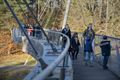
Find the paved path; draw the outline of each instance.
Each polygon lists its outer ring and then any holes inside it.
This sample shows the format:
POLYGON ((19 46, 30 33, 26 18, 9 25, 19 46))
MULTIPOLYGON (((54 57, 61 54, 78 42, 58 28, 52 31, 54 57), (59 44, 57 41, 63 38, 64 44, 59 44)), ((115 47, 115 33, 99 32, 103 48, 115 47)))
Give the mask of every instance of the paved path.
POLYGON ((99 64, 95 63, 94 66, 94 67, 85 66, 83 59, 82 55, 83 56, 82 54, 79 54, 78 59, 73 61, 73 66, 74 72, 73 76, 74 74, 73 78, 74 76, 74 80, 120 80, 120 79, 117 78, 119 77, 117 77, 111 72, 107 70, 103 70, 101 66, 99 64))

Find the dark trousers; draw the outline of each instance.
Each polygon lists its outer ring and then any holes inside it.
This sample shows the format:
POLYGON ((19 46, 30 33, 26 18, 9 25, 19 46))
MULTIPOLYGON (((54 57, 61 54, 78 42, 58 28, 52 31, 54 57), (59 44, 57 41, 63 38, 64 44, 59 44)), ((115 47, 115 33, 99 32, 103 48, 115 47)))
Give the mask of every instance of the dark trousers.
POLYGON ((72 59, 77 59, 77 57, 79 50, 73 50, 71 51, 72 55, 72 59))
POLYGON ((110 56, 103 56, 103 67, 104 69, 108 68, 107 65, 109 57, 110 56))

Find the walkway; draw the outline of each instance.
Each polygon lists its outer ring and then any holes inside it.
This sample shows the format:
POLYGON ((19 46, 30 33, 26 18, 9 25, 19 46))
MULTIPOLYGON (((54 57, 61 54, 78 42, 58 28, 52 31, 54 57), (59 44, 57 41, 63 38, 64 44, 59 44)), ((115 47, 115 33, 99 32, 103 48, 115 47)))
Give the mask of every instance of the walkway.
POLYGON ((81 54, 79 54, 78 59, 73 61, 73 65, 74 73, 73 72, 74 77, 73 75, 74 79, 72 80, 120 80, 120 79, 117 78, 113 73, 108 70, 103 70, 101 66, 99 64, 95 63, 94 66, 94 67, 85 66, 84 63, 83 59, 83 55, 81 54))

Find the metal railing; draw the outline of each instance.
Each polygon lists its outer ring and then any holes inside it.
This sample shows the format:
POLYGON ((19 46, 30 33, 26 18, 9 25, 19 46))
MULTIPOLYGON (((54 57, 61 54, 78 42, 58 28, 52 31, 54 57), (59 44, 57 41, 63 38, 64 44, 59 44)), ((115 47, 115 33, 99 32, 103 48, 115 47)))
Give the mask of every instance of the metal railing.
MULTIPOLYGON (((13 9, 11 8, 11 6, 7 0, 4 0, 5 3, 9 9, 8 7, 12 14, 12 13, 15 19, 19 25, 19 26, 23 32, 25 36, 24 36, 24 40, 25 40, 25 38, 27 38, 26 43, 27 46, 25 46, 27 52, 32 53, 30 55, 33 57, 41 64, 41 68, 43 64, 45 65, 43 66, 42 70, 43 69, 43 72, 37 75, 37 76, 34 74, 34 76, 36 76, 36 77, 33 79, 33 77, 31 77, 33 75, 29 76, 30 77, 28 80, 30 80, 30 78, 33 80, 44 80, 47 76, 50 75, 50 74, 57 66, 61 61, 63 61, 63 64, 66 60, 64 58, 67 55, 68 49, 70 45, 70 41, 69 41, 69 38, 65 35, 61 33, 58 33, 58 32, 53 32, 55 34, 55 37, 56 35, 59 34, 63 36, 66 37, 67 41, 66 44, 64 44, 65 45, 65 47, 62 52, 59 56, 53 63, 47 67, 47 64, 44 62, 44 60, 42 59, 42 56, 39 56, 43 52, 44 53, 43 51, 42 52, 40 51, 38 52, 38 49, 36 49, 39 46, 35 47, 34 43, 36 43, 37 40, 37 43, 39 43, 40 46, 41 47, 41 45, 43 45, 43 48, 45 46, 46 43, 48 45, 49 44, 49 46, 51 46, 52 50, 53 50, 53 52, 59 52, 56 50, 56 45, 53 45, 53 44, 56 44, 52 42, 57 42, 59 40, 58 37, 56 38, 53 37, 54 35, 53 34, 51 34, 51 31, 48 31, 48 34, 46 35, 45 31, 43 29, 41 26, 38 20, 37 20, 37 17, 34 14, 29 6, 29 5, 26 0, 23 0, 24 3, 24 2, 27 8, 29 9, 29 11, 30 12, 36 23, 38 24, 38 26, 39 26, 41 31, 38 32, 41 32, 41 34, 44 34, 44 36, 43 35, 41 35, 42 36, 42 39, 39 40, 40 36, 36 36, 36 38, 38 38, 38 39, 34 39, 35 37, 34 36, 28 35, 28 33, 26 33, 25 29, 23 27, 19 19, 18 18, 13 9), (31 48, 33 50, 33 52, 29 50, 28 49, 30 49, 29 44, 31 45, 31 48), (48 38, 47 35, 52 35, 52 37, 49 37, 49 39, 48 38), (40 44, 43 38, 43 42, 42 42, 43 44, 40 44), (49 39, 52 41, 50 42, 49 39), (52 38, 52 39, 50 39, 50 38, 52 38), (54 39, 54 40, 53 40, 54 39), (39 42, 40 41, 40 42, 39 42), (47 41, 47 42, 46 42, 47 41), (28 47, 29 47, 29 48, 28 47), (28 49, 27 49, 28 48, 28 49), (28 51, 27 50, 28 50, 28 51), (39 52, 40 52, 40 53, 39 52), (47 68, 46 68, 47 67, 47 68)), ((67 15, 69 10, 70 2, 71 0, 68 0, 68 2, 67 2, 67 6, 66 6, 66 15, 65 14, 64 21, 63 22, 65 23, 63 24, 63 28, 65 25, 67 20, 67 15)), ((38 66, 39 69, 40 67, 38 66)), ((61 37, 59 36, 59 38, 61 37)), ((58 46, 59 44, 57 44, 58 46)), ((30 32, 32 32, 30 31, 30 32)), ((35 68, 36 68, 37 66, 35 68)), ((63 67, 65 67, 63 66, 63 67)), ((39 70, 37 69, 37 70, 39 70)), ((33 72, 34 70, 32 72, 33 72)), ((40 35, 40 34, 39 35, 40 35)), ((37 44, 36 44, 37 45, 37 44)), ((39 64, 38 64, 39 65, 39 64)), ((65 71, 64 71, 65 72, 65 71)), ((26 79, 27 79, 27 78, 26 79)), ((64 79, 64 78, 63 79, 64 79)))
MULTIPOLYGON (((61 67, 61 72, 63 72, 59 74, 64 74, 64 75, 60 75, 61 77, 59 78, 63 79, 62 78, 64 79, 65 77, 65 67, 68 66, 68 62, 67 62, 69 58, 67 56, 69 45, 70 47, 70 42, 68 37, 60 32, 48 30, 45 30, 45 32, 47 36, 49 35, 49 38, 48 36, 50 43, 56 47, 58 51, 59 52, 53 52, 52 49, 49 48, 49 50, 52 50, 48 53, 52 53, 50 54, 54 56, 55 55, 59 56, 57 57, 59 58, 55 58, 57 59, 51 63, 50 64, 47 68, 42 71, 40 71, 40 65, 38 64, 34 67, 32 71, 26 76, 24 80, 43 80, 52 73, 55 68, 56 70, 56 67, 61 66, 60 69, 61 67), (65 45, 66 45, 64 49, 62 47, 63 44, 62 39, 63 36, 66 37, 67 41, 65 45), (65 63, 65 65, 61 65, 62 62, 62 64, 65 63)), ((46 49, 45 48, 46 45, 48 48, 49 44, 48 42, 47 42, 45 37, 44 34, 40 33, 41 35, 42 36, 37 36, 38 34, 33 35, 35 36, 30 35, 32 36, 29 36, 34 45, 35 48, 39 47, 35 45, 35 43, 42 45, 42 47, 45 49, 43 50, 48 50, 46 49), (36 41, 33 41, 34 40, 36 41)), ((26 48, 27 50, 34 58, 43 57, 46 55, 44 54, 43 53, 46 51, 43 51, 44 52, 42 53, 41 53, 38 52, 43 52, 42 51, 37 52, 40 53, 39 54, 38 56, 35 56, 34 53, 35 52, 31 51, 30 52, 30 47, 28 45, 26 48), (27 48, 28 46, 29 48, 27 48), (33 52, 32 54, 31 52, 33 52)), ((37 31, 41 31, 39 30, 35 30, 35 32, 37 31)), ((37 48, 36 50, 38 50, 37 48)))
POLYGON ((35 61, 38 61, 38 65, 37 63, 36 65, 30 73, 26 76, 24 80, 33 80, 34 77, 38 75, 39 76, 34 79, 36 80, 36 79, 40 80, 44 80, 44 78, 47 78, 45 77, 54 71, 52 70, 59 66, 61 66, 61 72, 63 73, 60 73, 61 78, 65 78, 65 71, 65 67, 68 66, 68 59, 71 59, 67 57, 69 56, 66 56, 67 54, 70 43, 69 38, 65 35, 58 31, 54 31, 46 29, 45 30, 46 35, 47 35, 50 42, 55 48, 56 46, 57 52, 52 51, 51 47, 48 46, 50 46, 48 42, 46 41, 46 37, 44 35, 41 31, 42 30, 36 29, 35 29, 30 33, 26 28, 26 33, 31 41, 38 54, 37 56, 36 56, 34 51, 30 45, 30 44, 27 40, 24 34, 23 36, 21 31, 21 34, 20 31, 18 28, 13 31, 17 31, 15 30, 19 31, 19 35, 13 36, 17 38, 22 38, 23 48, 22 50, 24 50, 22 51, 29 54, 37 60, 35 61), (40 68, 41 64, 40 66, 39 62, 37 59, 42 57, 46 55, 44 53, 45 51, 43 50, 50 51, 47 53, 54 56, 55 55, 60 56, 53 62, 52 63, 52 64, 45 69, 46 70, 41 73, 40 68), (62 36, 63 38, 64 36, 67 40, 66 44, 63 44, 65 45, 66 45, 64 49, 63 46, 62 36), (50 47, 47 49, 45 49, 45 46, 50 47), (60 65, 61 63, 64 64, 65 62, 65 65, 60 65), (64 72, 64 75, 61 74, 63 74, 64 72))
MULTIPOLYGON (((69 38, 65 35, 61 33, 57 32, 55 32, 53 31, 56 37, 56 35, 59 34, 66 37, 67 39, 66 45, 63 51, 62 52, 55 61, 44 70, 43 71, 43 72, 37 75, 33 80, 43 80, 49 75, 53 72, 53 71, 64 58, 67 54, 69 46, 70 46, 70 43, 69 38)), ((49 34, 51 31, 48 31, 49 34)), ((52 40, 53 39, 49 40, 52 41, 52 40)), ((56 39, 57 39, 58 38, 56 38, 56 39)))

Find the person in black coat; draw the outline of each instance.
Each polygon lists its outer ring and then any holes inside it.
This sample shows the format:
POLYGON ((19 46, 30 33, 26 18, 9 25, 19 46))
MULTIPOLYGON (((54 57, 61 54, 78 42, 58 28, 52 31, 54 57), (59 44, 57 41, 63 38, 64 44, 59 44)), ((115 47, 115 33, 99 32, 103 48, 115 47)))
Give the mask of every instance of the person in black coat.
MULTIPOLYGON (((71 32, 68 24, 66 24, 66 26, 62 29, 62 33, 68 36, 70 40, 71 38, 71 32)), ((65 43, 66 45, 67 38, 63 36, 62 39, 63 44, 63 48, 65 48, 65 43)))
POLYGON ((74 33, 71 39, 71 48, 72 58, 73 60, 78 58, 77 57, 77 56, 79 52, 79 48, 80 44, 78 38, 78 33, 74 33))
POLYGON ((111 41, 107 40, 107 36, 103 36, 103 40, 101 41, 100 46, 103 58, 103 69, 107 69, 108 68, 107 65, 109 57, 111 53, 111 47, 110 42, 111 41))
POLYGON ((66 24, 66 26, 62 29, 62 33, 66 35, 70 38, 71 38, 71 31, 68 24, 66 24))

